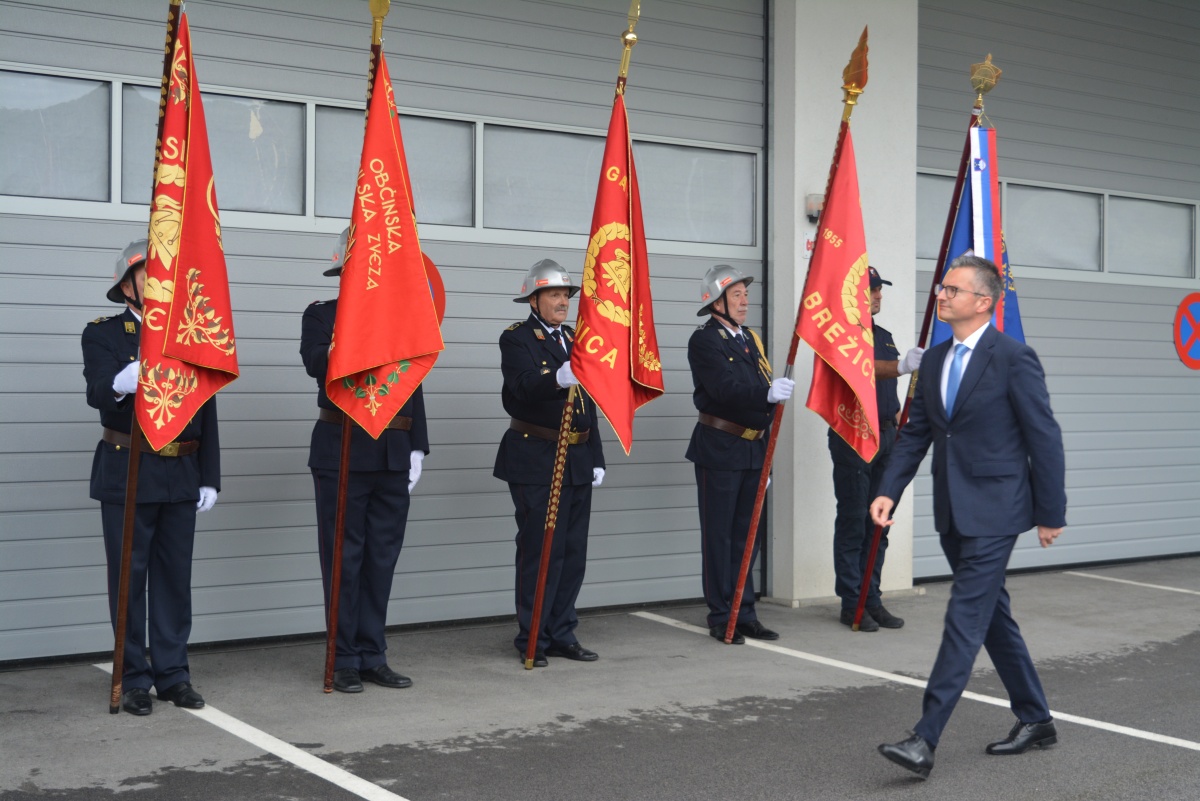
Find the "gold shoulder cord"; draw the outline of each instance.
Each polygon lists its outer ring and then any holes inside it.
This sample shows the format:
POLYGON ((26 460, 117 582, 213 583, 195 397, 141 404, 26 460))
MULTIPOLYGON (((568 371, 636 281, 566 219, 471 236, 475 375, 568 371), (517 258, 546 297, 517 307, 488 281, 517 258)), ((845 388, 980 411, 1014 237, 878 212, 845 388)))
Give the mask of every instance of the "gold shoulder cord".
POLYGON ((755 343, 759 353, 758 366, 760 372, 770 385, 772 381, 772 368, 765 354, 765 348, 763 343, 758 334, 753 329, 747 328, 755 343))

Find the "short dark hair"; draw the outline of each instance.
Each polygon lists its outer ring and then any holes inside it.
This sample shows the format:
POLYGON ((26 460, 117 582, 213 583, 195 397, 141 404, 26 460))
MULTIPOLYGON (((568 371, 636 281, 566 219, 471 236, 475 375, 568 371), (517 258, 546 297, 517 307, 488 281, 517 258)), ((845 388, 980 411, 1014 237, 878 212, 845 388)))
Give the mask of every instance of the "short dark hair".
POLYGON ((964 255, 953 260, 949 265, 949 269, 967 268, 972 270, 975 274, 976 286, 983 290, 983 294, 991 298, 993 302, 993 308, 998 304, 1004 289, 1000 271, 994 263, 987 259, 973 255, 964 255))

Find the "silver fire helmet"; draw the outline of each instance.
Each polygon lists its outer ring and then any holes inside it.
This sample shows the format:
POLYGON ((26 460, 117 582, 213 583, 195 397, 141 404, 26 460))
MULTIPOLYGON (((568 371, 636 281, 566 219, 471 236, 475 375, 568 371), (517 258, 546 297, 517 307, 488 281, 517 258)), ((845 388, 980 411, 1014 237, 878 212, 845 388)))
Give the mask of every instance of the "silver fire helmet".
POLYGON ((146 261, 148 250, 148 240, 144 238, 129 243, 124 249, 116 261, 113 278, 114 282, 106 294, 107 299, 114 303, 125 304, 126 298, 121 288, 121 283, 130 278, 133 271, 146 261))
POLYGON ((580 287, 572 283, 572 279, 564 268, 556 262, 550 259, 543 259, 532 266, 523 281, 519 296, 514 298, 514 302, 520 303, 529 301, 538 290, 561 287, 567 287, 571 298, 580 291, 580 287))
POLYGON ((340 235, 332 254, 332 263, 331 267, 323 272, 323 276, 340 276, 344 265, 344 260, 347 248, 350 229, 348 226, 340 235))
POLYGON ((752 276, 746 276, 738 269, 726 264, 718 264, 708 270, 701 282, 700 300, 702 304, 696 316, 703 316, 711 313, 711 304, 723 297, 728 287, 736 283, 743 283, 748 286, 755 280, 752 276))

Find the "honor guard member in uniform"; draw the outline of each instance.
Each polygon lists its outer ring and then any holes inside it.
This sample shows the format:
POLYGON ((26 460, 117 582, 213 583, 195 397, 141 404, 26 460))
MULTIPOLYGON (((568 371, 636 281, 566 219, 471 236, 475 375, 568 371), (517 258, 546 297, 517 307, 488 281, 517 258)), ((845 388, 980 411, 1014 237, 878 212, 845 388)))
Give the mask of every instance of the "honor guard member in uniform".
MULTIPOLYGON (((691 335, 687 350, 694 386, 693 401, 700 414, 685 457, 695 464, 702 540, 702 575, 704 596, 709 609, 707 620, 712 637, 723 641, 742 559, 766 450, 766 432, 776 403, 790 399, 795 383, 786 377, 773 380, 759 337, 744 325, 749 310, 748 287, 754 280, 730 265, 717 265, 708 270, 701 284, 701 308, 696 315, 710 318, 691 335)), ((752 575, 747 576, 733 642, 741 645, 746 637, 768 640, 778 639, 778 634, 764 627, 757 619, 752 575)), ((762 539, 755 539, 756 556, 762 539)))
MULTIPOLYGON (((139 466, 124 653, 122 709, 138 716, 152 713, 151 686, 156 688, 158 698, 192 710, 204 707, 204 700, 191 684, 187 647, 191 626, 191 573, 196 514, 213 508, 220 488, 219 436, 215 398, 207 401, 174 441, 158 451, 151 451, 143 438, 139 466), (149 585, 149 663, 146 658, 147 581, 149 585)), ((107 299, 126 306, 121 314, 92 321, 83 331, 82 344, 87 403, 99 410, 103 432, 92 463, 90 497, 100 502, 106 554, 110 613, 116 628, 131 427, 139 376, 139 339, 146 270, 147 239, 134 241, 122 251, 107 299)))
MULTIPOLYGON (((579 290, 563 267, 546 258, 530 268, 515 303, 528 303, 532 311, 527 320, 510 325, 500 336, 503 408, 512 417, 497 454, 493 476, 508 482, 517 522, 515 599, 519 630, 514 643, 522 659, 527 652, 558 434, 569 387, 578 384, 569 364, 575 331, 565 324, 570 300, 579 290)), ((598 660, 598 655, 580 644, 574 632, 579 621, 574 607, 584 579, 592 489, 601 485, 606 470, 594 404, 580 386, 575 395, 573 418, 542 608, 542 628, 538 631, 534 666, 547 666, 547 655, 587 662, 598 660)))
MULTIPOLYGON (((874 362, 880 443, 876 457, 868 463, 833 429, 828 430, 828 445, 833 464, 833 481, 837 507, 833 545, 834 549, 835 592, 841 599, 840 623, 852 627, 860 593, 863 572, 874 534, 874 523, 869 516, 869 505, 877 494, 880 479, 887 466, 896 437, 901 408, 897 390, 899 376, 911 373, 918 367, 924 350, 918 347, 912 348, 901 358, 890 332, 878 324, 877 316, 881 310, 882 286, 892 284, 882 279, 874 267, 868 267, 874 342, 874 362)), ((882 604, 879 584, 890 529, 885 528, 882 532, 860 631, 875 633, 880 627, 898 629, 904 625, 903 619, 890 614, 882 604)))
MULTIPOLYGON (((344 529, 333 689, 347 693, 363 692, 363 680, 388 688, 411 687, 411 679, 392 670, 386 662, 386 616, 396 564, 403 544, 412 491, 420 477, 429 442, 422 389, 420 385, 377 440, 352 422, 349 472, 344 529)), ((319 414, 311 436, 309 465, 314 479, 318 529, 318 545, 327 614, 329 609, 343 414, 329 399, 324 389, 338 300, 313 302, 303 313, 300 351, 307 373, 317 381, 319 414)), ((327 277, 341 275, 349 228, 341 233, 327 277)))

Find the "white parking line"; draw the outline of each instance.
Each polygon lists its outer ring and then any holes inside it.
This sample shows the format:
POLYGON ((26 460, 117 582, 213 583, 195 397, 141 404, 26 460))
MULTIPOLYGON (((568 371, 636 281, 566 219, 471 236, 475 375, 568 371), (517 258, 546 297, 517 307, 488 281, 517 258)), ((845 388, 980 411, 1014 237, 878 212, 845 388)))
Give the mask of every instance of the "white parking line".
POLYGON ((1200 591, 1162 585, 1152 584, 1085 572, 1075 571, 1064 571, 1062 575, 1068 575, 1095 579, 1166 591, 1195 595, 1200 596, 1200 591))
MULTIPOLYGON (((924 689, 927 683, 919 679, 796 650, 757 640, 747 639, 745 645, 785 655, 822 665, 852 672, 896 683, 924 689)), ((1057 720, 1074 723, 1119 734, 1200 752, 1200 743, 1141 730, 1062 712, 1051 709, 1053 717, 1057 720)), ((641 611, 630 613, 641 618, 705 636, 710 636, 707 629, 650 612, 641 611)), ((967 691, 961 697, 975 701, 1005 708, 1010 708, 1009 700, 967 691)))
MULTIPOLYGON (((207 704, 203 709, 185 711, 253 745, 368 801, 408 801, 402 797, 241 721, 207 704)), ((99 663, 94 666, 111 675, 113 667, 111 663, 99 663)))

